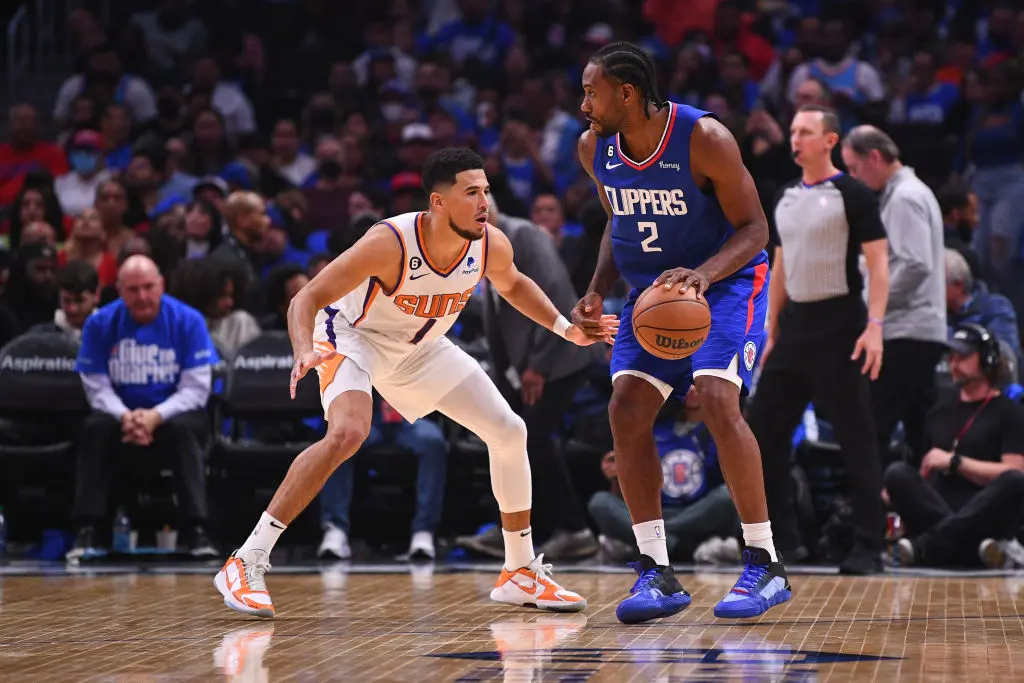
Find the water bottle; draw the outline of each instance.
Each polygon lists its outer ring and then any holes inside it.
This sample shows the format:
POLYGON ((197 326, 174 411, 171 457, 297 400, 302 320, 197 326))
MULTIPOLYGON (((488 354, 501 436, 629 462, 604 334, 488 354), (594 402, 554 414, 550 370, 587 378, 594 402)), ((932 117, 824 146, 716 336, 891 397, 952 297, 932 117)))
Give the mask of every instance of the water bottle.
POLYGON ((4 559, 6 555, 7 543, 7 525, 3 507, 0 505, 0 560, 4 559))
POLYGON ((131 549, 130 545, 131 523, 123 508, 118 508, 117 514, 114 521, 113 532, 113 550, 127 554, 131 549))

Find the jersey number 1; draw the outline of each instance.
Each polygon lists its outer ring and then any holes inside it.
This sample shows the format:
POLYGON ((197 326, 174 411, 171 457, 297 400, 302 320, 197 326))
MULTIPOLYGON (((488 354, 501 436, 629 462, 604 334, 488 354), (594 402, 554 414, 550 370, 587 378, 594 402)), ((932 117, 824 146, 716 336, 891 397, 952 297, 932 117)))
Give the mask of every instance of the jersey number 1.
POLYGON ((658 238, 658 230, 655 222, 638 222, 637 226, 640 232, 650 231, 650 235, 644 238, 641 243, 642 248, 644 252, 662 252, 661 247, 652 245, 658 238))

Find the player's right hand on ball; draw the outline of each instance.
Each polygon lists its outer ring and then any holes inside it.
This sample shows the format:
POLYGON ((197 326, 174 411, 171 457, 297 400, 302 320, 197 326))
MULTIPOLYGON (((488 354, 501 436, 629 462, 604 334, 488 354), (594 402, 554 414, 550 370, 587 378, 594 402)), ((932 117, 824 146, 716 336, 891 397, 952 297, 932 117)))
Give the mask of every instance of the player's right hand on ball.
POLYGON ((295 357, 293 368, 291 372, 290 383, 290 396, 294 400, 296 396, 297 384, 306 374, 310 369, 330 360, 337 356, 337 352, 333 350, 327 351, 320 351, 315 349, 311 349, 295 357))
POLYGON ((606 326, 602 319, 603 309, 603 298, 594 292, 584 295, 573 309, 571 314, 572 322, 586 337, 594 342, 603 341, 608 341, 606 326))

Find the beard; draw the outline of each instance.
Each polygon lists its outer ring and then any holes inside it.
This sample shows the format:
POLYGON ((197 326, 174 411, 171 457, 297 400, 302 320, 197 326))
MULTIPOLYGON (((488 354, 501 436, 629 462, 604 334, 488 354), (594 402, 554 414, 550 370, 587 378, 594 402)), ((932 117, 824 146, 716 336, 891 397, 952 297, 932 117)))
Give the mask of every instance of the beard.
POLYGON ((449 226, 456 234, 465 239, 471 241, 475 241, 480 240, 483 236, 483 230, 478 234, 463 229, 459 227, 449 218, 449 226))

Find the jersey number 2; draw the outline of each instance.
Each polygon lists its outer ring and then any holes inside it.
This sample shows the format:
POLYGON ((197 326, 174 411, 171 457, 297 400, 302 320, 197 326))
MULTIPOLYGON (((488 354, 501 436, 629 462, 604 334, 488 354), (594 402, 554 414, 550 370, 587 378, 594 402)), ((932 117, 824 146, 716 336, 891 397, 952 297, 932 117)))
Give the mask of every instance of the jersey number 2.
POLYGON ((644 238, 641 243, 642 248, 644 252, 660 252, 663 250, 658 246, 653 246, 653 244, 658 238, 658 230, 655 222, 638 222, 637 226, 640 232, 650 231, 650 235, 644 238))

